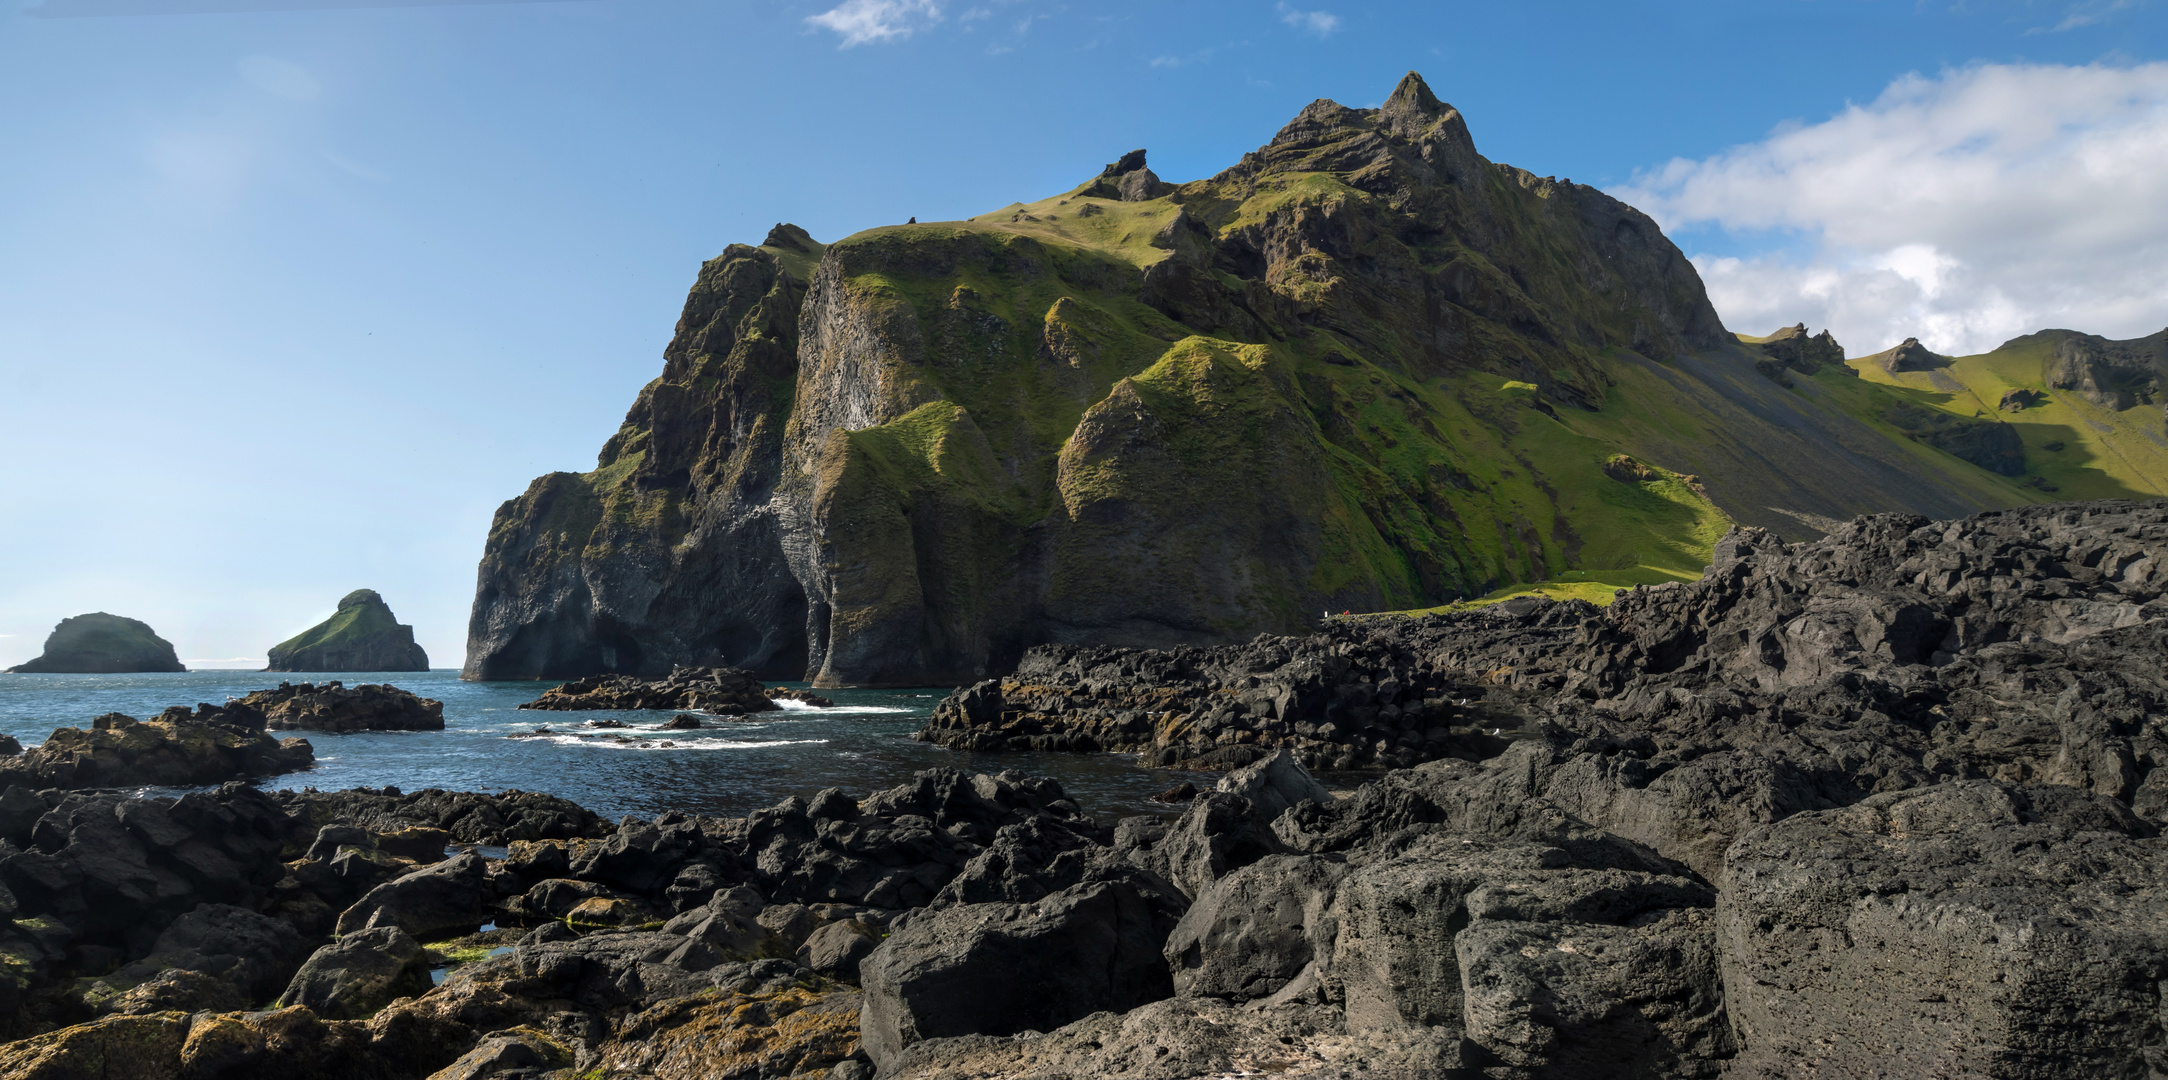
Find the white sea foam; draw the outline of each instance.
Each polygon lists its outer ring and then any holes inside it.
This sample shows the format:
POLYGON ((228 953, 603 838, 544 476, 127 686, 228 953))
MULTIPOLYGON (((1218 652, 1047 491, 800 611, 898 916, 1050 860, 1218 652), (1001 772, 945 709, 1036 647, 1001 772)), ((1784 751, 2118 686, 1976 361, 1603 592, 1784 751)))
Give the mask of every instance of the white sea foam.
POLYGON ((743 741, 687 738, 666 740, 632 738, 621 740, 610 738, 581 737, 574 735, 537 736, 535 740, 561 745, 603 749, 628 750, 689 750, 712 751, 747 750, 796 745, 816 745, 828 743, 827 739, 773 740, 751 740, 743 741), (663 742, 670 742, 675 745, 663 746, 663 742))

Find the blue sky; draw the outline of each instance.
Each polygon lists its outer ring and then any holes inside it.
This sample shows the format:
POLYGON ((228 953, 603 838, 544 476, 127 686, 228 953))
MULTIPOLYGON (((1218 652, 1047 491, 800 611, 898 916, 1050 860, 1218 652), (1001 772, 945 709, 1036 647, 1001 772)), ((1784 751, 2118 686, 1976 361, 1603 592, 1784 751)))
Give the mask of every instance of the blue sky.
POLYGON ((148 620, 195 666, 254 661, 359 586, 380 589, 442 667, 459 663, 476 564, 492 510, 543 471, 583 469, 650 377, 699 262, 786 219, 827 241, 878 224, 962 217, 1067 188, 1138 145, 1170 181, 1209 175, 1256 147, 1314 97, 1373 106, 1412 68, 1467 115, 1480 150, 1493 159, 1606 187, 1653 210, 1704 268, 1728 322, 1755 333, 1796 317, 1836 327, 1855 355, 1916 324, 1957 348, 2033 319, 2091 319, 2083 328, 2132 335, 2168 324, 2168 294, 2141 271, 2117 271, 2103 298, 2099 252, 2157 264, 2168 226, 2152 216, 2168 96, 2168 21, 2157 3, 1886 3, 1873 0, 1573 4, 951 3, 906 0, 734 3, 628 0, 267 10, 283 0, 11 0, 1 19, 0 248, 0 665, 30 657, 60 617, 103 609, 148 620), (2111 162, 2073 193, 2058 159, 2111 162), (2031 221, 2042 184, 2068 195, 2058 218, 2031 221), (1890 179, 1943 214, 1891 211, 1890 179))

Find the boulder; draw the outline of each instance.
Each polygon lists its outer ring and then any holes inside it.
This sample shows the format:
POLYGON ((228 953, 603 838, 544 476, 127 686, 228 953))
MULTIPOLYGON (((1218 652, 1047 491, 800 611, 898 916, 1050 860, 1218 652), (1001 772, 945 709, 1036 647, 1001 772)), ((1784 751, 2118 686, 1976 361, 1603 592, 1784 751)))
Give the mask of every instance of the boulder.
POLYGON ((828 923, 811 932, 797 951, 796 959, 799 966, 829 977, 854 982, 858 980, 860 964, 878 947, 880 931, 876 928, 855 920, 828 923))
POLYGON ((342 936, 368 928, 393 927, 423 940, 451 931, 472 929, 489 920, 497 893, 489 864, 483 856, 470 852, 403 876, 372 889, 338 917, 337 932, 342 936))
POLYGON ((172 645, 139 620, 98 612, 63 619, 50 634, 39 657, 6 670, 15 673, 93 673, 178 672, 185 670, 172 645))
POLYGON ((1171 980, 1161 947, 1173 922, 1151 898, 1123 884, 1095 883, 1078 886, 1032 904, 973 904, 914 913, 894 923, 889 937, 858 966, 866 1000, 861 1021, 865 1051, 880 1066, 908 1046, 925 1039, 969 1034, 1008 1035, 1027 1030, 1046 1031, 1101 1010, 1125 1011, 1172 994, 1171 980))
POLYGON ((105 1004, 106 1011, 116 1015, 146 1015, 171 1012, 191 1013, 237 1011, 248 1007, 253 1002, 231 983, 209 975, 181 968, 173 968, 161 972, 118 995, 105 1004))
POLYGON ((325 1019, 366 1019, 395 998, 426 993, 431 986, 429 954, 409 935, 394 926, 361 929, 317 950, 301 966, 278 999, 277 1008, 303 1006, 325 1019))
POLYGON ((1307 800, 1328 806, 1333 798, 1329 790, 1315 780, 1287 749, 1283 748, 1266 759, 1233 771, 1218 782, 1217 791, 1243 797, 1250 802, 1252 811, 1267 823, 1274 820, 1283 812, 1307 800))
POLYGON ((191 1025, 187 1017, 177 1012, 142 1016, 120 1016, 93 1021, 0 1046, 0 1075, 15 1080, 179 1080, 181 1051, 191 1025))
POLYGON ((491 1034, 451 1064, 429 1076, 429 1080, 486 1080, 506 1076, 530 1076, 571 1064, 573 1055, 565 1046, 542 1032, 522 1027, 491 1034))
POLYGON ((1320 939, 1329 946, 1331 929, 1325 917, 1339 879, 1348 872, 1343 859, 1317 856, 1269 856, 1218 879, 1194 901, 1168 938, 1164 950, 1177 994, 1247 1000, 1273 996, 1303 975, 1317 955, 1320 939))
POLYGON ((269 649, 267 671, 328 671, 351 672, 428 671, 427 653, 415 642, 412 626, 398 623, 390 608, 375 590, 358 589, 341 598, 334 613, 327 620, 269 649))
POLYGON ((2066 1076, 2148 1075, 2157 1023, 2159 973, 2168 969, 2168 863, 2155 829, 2112 799, 2067 787, 2024 786, 1978 780, 1876 795, 1848 808, 1798 814, 1742 836, 1727 861, 1718 908, 1726 1005, 1744 1048, 1731 1076, 1792 1076, 1805 1067, 1831 1077, 1955 1075, 2066 1076))
POLYGON ((288 981, 307 950, 303 938, 289 923, 229 904, 204 904, 175 920, 158 937, 149 955, 121 968, 108 982, 146 980, 169 968, 193 971, 229 983, 249 1002, 266 1000, 288 981))

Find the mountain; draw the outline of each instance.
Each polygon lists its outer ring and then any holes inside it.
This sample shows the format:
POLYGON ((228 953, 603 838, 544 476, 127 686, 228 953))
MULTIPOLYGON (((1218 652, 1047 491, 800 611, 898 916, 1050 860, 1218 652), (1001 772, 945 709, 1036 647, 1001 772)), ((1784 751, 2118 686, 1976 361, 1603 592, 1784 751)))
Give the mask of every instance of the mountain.
POLYGON ((1379 110, 1313 102, 1264 146, 1219 175, 1181 185, 1160 181, 1137 150, 1066 193, 969 219, 874 228, 825 246, 788 224, 701 267, 658 379, 645 388, 591 472, 548 474, 497 512, 479 572, 465 676, 486 679, 661 672, 676 664, 728 665, 824 685, 956 683, 1008 669, 1031 644, 1201 645, 1305 628, 1323 611, 1423 608, 1547 583, 1579 595, 1699 576, 1716 538, 1735 521, 1806 539, 1859 512, 1902 510, 1942 517, 2050 498, 1880 418, 1907 396, 1828 360, 1829 339, 1740 340, 1722 326, 1693 267, 1647 216, 1593 188, 1484 160, 1460 115, 1411 72, 1379 110))
MULTIPOLYGON (((1986 354, 1958 357, 1937 356, 1910 339, 1895 348, 1852 361, 1863 381, 1879 385, 1900 403, 1855 412, 1911 437, 1932 441, 1954 429, 1993 430, 1994 468, 2022 484, 2060 499, 2143 498, 2168 492, 2168 397, 2168 329, 2142 338, 2117 341, 2065 329, 2050 329, 2012 339, 1986 354)), ((1973 455, 1983 466, 1990 463, 1981 453, 1973 455)))
POLYGON ((141 621, 102 612, 96 612, 63 619, 47 639, 41 656, 6 670, 11 673, 117 673, 185 671, 172 645, 141 621))
POLYGON ((342 598, 331 618, 269 649, 267 671, 324 671, 357 672, 428 671, 427 653, 415 642, 412 626, 400 624, 378 592, 360 588, 342 598))

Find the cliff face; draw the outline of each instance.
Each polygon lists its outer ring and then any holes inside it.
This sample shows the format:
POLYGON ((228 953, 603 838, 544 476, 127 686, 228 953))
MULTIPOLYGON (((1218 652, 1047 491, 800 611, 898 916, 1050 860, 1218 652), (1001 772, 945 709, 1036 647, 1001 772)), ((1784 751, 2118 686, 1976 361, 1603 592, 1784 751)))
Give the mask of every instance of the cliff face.
POLYGON ((609 671, 655 673, 677 664, 744 667, 770 678, 796 678, 804 672, 804 598, 783 557, 776 499, 782 430, 793 400, 800 302, 822 248, 796 226, 778 225, 760 247, 734 246, 703 266, 666 353, 664 374, 644 388, 590 474, 547 474, 497 512, 479 574, 464 677, 479 679, 570 677, 609 671))
POLYGON ((12 673, 120 673, 185 671, 172 645, 139 620, 98 612, 63 619, 47 639, 40 657, 6 670, 12 673))
POLYGON ((1564 574, 1621 586, 1695 577, 1732 519, 1805 535, 1803 523, 1885 508, 1952 515, 2029 498, 1947 454, 1923 461, 1903 438, 1830 404, 1816 377, 1778 386, 1720 323, 1692 266, 1645 215, 1593 189, 1485 161, 1460 115, 1411 74, 1376 111, 1315 102, 1259 150, 1214 178, 1170 186, 1134 152, 1067 194, 968 220, 871 229, 824 248, 783 226, 760 249, 734 247, 702 270, 660 379, 645 390, 592 473, 546 476, 498 513, 480 575, 466 674, 482 678, 661 672, 674 664, 729 665, 829 684, 965 682, 1007 668, 1033 643, 1164 646, 1232 641, 1305 627, 1319 612, 1423 607, 1564 574))
POLYGON ((398 623, 390 608, 376 591, 361 588, 343 597, 331 618, 269 649, 267 671, 326 671, 359 672, 423 671, 429 668, 426 652, 414 640, 413 626, 398 623))

